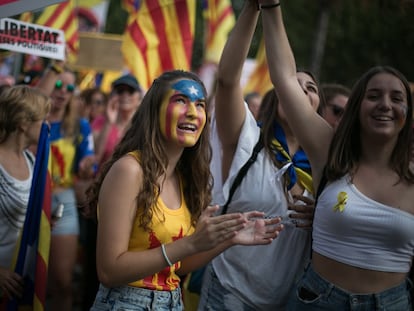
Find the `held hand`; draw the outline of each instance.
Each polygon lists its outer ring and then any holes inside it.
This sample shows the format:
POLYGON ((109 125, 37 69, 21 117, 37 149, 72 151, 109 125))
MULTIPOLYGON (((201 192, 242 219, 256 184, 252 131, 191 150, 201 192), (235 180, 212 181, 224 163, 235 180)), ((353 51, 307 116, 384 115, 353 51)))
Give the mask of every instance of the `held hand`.
POLYGON ((279 217, 268 219, 263 218, 263 213, 259 212, 251 212, 242 214, 247 219, 247 223, 245 227, 237 233, 237 235, 233 239, 233 243, 241 245, 262 245, 269 244, 278 236, 279 232, 283 230, 284 226, 280 224, 281 220, 279 217))
POLYGON ((294 199, 294 203, 288 203, 288 209, 294 211, 294 213, 291 213, 289 216, 295 223, 297 227, 305 229, 312 229, 313 219, 315 210, 314 201, 312 198, 307 197, 300 195, 296 195, 292 198, 294 199))
POLYGON ((23 284, 24 286, 23 280, 21 276, 14 272, 1 267, 0 268, 0 291, 6 295, 6 297, 11 298, 21 298, 21 297, 23 293, 23 284))
POLYGON ((246 217, 240 213, 231 213, 217 216, 213 216, 218 209, 220 207, 216 205, 214 206, 210 206, 205 209, 198 220, 195 232, 191 236, 194 248, 198 251, 204 251, 212 249, 221 243, 230 240, 236 235, 239 230, 243 229, 247 222, 246 217))

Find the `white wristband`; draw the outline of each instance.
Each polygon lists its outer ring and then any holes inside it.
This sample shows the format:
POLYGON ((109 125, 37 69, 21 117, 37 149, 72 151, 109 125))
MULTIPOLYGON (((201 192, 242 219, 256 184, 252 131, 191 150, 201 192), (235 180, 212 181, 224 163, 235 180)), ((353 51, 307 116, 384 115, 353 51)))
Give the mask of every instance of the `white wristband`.
POLYGON ((173 266, 173 264, 168 257, 166 253, 165 246, 163 243, 161 246, 162 253, 165 260, 169 266, 173 266))

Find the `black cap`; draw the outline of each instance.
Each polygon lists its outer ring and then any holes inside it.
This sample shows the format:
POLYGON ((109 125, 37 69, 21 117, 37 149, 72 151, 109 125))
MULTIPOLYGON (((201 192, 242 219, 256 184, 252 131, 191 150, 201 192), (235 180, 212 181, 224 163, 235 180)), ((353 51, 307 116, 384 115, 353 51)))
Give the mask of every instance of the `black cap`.
POLYGON ((141 92, 141 88, 137 80, 133 75, 129 74, 122 76, 117 79, 112 83, 112 87, 115 88, 122 85, 126 85, 132 88, 137 91, 141 92))

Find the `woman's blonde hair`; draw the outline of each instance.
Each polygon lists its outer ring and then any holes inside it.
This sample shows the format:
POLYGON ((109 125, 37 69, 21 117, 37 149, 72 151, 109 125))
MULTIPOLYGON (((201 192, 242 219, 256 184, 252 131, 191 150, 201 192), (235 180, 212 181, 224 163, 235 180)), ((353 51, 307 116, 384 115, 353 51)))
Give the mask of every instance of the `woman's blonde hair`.
POLYGON ((24 122, 33 122, 45 119, 50 109, 51 103, 50 98, 37 89, 29 86, 22 85, 18 85, 3 89, 0 98, 0 144, 8 138, 10 134, 17 130, 24 122))

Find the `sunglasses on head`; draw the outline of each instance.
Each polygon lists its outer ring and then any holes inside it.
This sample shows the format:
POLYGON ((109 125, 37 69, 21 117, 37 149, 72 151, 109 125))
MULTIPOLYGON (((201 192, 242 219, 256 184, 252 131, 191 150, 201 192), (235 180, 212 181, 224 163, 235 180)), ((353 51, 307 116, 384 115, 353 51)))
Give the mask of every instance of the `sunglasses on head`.
POLYGON ((333 104, 327 104, 327 106, 328 106, 332 109, 332 113, 337 117, 338 117, 342 116, 344 112, 344 108, 333 104))
MULTIPOLYGON (((61 80, 57 80, 55 85, 55 89, 61 90, 64 85, 62 81, 61 80)), ((75 85, 71 84, 67 84, 66 86, 66 90, 71 93, 74 92, 75 88, 75 85)))

